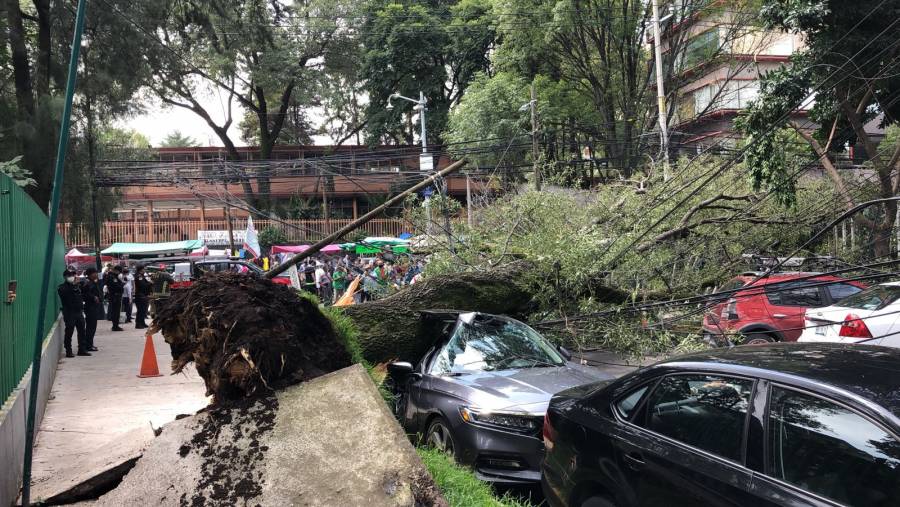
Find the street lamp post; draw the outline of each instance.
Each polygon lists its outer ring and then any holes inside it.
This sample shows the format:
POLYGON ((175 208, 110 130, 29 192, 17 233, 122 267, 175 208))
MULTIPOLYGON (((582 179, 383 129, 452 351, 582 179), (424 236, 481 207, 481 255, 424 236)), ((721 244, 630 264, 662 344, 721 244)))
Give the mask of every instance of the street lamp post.
MULTIPOLYGON (((422 148, 422 154, 420 157, 420 170, 428 171, 430 172, 434 170, 434 165, 433 160, 428 153, 427 147, 426 124, 425 114, 427 103, 424 93, 420 91, 419 100, 404 96, 396 92, 390 95, 386 107, 387 110, 392 110, 393 106, 391 102, 394 99, 401 99, 415 104, 413 110, 419 112, 420 128, 420 136, 422 148)), ((430 194, 426 194, 425 199, 425 205, 427 216, 426 235, 430 237, 432 233, 432 218, 430 202, 430 194)), ((446 198, 446 185, 442 185, 442 196, 446 198)), ((449 220, 447 220, 447 233, 449 238, 450 234, 449 227, 449 220)))

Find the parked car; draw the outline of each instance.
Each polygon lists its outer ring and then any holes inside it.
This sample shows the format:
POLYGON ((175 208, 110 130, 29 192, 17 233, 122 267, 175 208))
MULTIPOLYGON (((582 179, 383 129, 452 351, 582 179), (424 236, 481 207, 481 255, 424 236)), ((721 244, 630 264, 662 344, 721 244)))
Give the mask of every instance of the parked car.
POLYGON ((860 344, 869 345, 882 346, 887 347, 900 348, 900 332, 894 332, 893 334, 887 335, 859 342, 860 344))
POLYGON ((563 391, 552 398, 543 429, 546 455, 542 466, 542 487, 550 506, 775 506, 895 506, 900 495, 900 396, 896 396, 900 367, 900 350, 885 347, 820 344, 776 344, 719 349, 673 358, 609 382, 602 382, 563 391))
POLYGON ((533 329, 514 319, 497 315, 435 311, 423 313, 423 327, 435 343, 416 365, 400 362, 388 365, 396 396, 395 413, 407 433, 429 445, 444 450, 462 464, 473 467, 478 477, 489 482, 512 484, 536 484, 540 479, 540 463, 543 452, 541 429, 546 409, 551 396, 560 390, 609 377, 598 370, 568 361, 570 354, 564 349, 555 347, 533 329))
POLYGON ((715 305, 705 314, 702 325, 704 338, 710 343, 721 345, 734 341, 744 344, 763 344, 771 342, 796 341, 800 337, 807 308, 816 308, 830 305, 865 288, 864 284, 854 281, 848 281, 836 276, 797 272, 789 273, 772 273, 756 281, 760 273, 748 272, 734 278, 718 290, 723 291, 735 291, 730 298, 715 305))
POLYGON ((858 293, 841 300, 838 304, 822 308, 806 310, 805 327, 799 341, 804 342, 825 342, 856 343, 876 337, 887 336, 900 331, 900 282, 891 282, 870 287, 858 293))

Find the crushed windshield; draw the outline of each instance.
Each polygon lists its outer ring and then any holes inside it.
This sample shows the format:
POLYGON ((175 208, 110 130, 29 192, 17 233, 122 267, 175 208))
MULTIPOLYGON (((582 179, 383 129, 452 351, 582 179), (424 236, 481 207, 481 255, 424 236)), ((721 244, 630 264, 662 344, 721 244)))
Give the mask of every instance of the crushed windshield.
POLYGON ((470 373, 482 371, 559 366, 563 365, 564 361, 557 351, 539 334, 529 327, 519 322, 493 317, 478 317, 470 323, 461 322, 451 337, 438 354, 431 369, 431 373, 437 375, 470 373))

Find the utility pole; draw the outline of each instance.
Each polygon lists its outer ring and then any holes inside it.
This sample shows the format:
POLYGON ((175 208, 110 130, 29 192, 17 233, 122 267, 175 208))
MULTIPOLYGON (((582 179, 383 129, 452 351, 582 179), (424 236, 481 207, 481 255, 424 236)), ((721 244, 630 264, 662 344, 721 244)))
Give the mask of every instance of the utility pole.
MULTIPOLYGON (((229 248, 229 257, 233 256, 235 251, 234 248, 234 243, 232 219, 228 185, 229 174, 226 173, 224 182, 225 196, 225 210, 227 225, 229 248)), ((226 166, 223 162, 222 166, 226 166)))
POLYGON ((90 96, 86 101, 87 125, 87 141, 90 177, 91 206, 96 269, 98 273, 102 271, 102 263, 100 249, 100 229, 97 205, 97 194, 98 188, 96 182, 95 151, 95 142, 93 126, 93 117, 90 96))
MULTIPOLYGON (((473 224, 472 208, 471 199, 471 194, 470 177, 467 171, 465 175, 466 179, 466 199, 467 221, 469 228, 471 228, 473 224)), ((900 215, 900 211, 898 211, 898 215, 900 215)), ((898 219, 898 223, 900 223, 900 219, 898 219)), ((897 233, 900 235, 900 232, 897 233)))
POLYGON ((657 87, 658 113, 660 132, 661 147, 663 151, 663 158, 664 162, 663 173, 664 180, 668 180, 670 176, 668 139, 667 124, 667 115, 666 98, 664 86, 662 54, 661 45, 661 34, 659 10, 659 4, 658 0, 652 0, 655 62, 655 68, 657 87))
POLYGON ((542 179, 539 160, 539 151, 537 138, 538 130, 536 107, 537 100, 535 87, 533 82, 530 87, 530 107, 532 130, 531 136, 532 138, 532 149, 534 180, 534 186, 536 191, 541 191, 542 179))

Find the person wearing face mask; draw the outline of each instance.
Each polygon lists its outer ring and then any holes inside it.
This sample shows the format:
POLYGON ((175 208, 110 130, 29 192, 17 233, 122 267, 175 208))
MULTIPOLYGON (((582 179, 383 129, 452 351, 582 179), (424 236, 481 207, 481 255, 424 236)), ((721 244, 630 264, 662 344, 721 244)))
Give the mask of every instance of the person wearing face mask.
POLYGON ((111 331, 125 331, 119 324, 121 316, 122 299, 124 291, 125 281, 121 266, 113 266, 112 276, 107 279, 106 286, 109 297, 109 313, 113 326, 111 331))
POLYGON ((135 288, 134 297, 136 309, 135 329, 144 329, 148 327, 145 321, 148 314, 149 302, 152 291, 152 283, 145 274, 143 266, 138 266, 136 270, 135 279, 135 288))
POLYGON ((75 357, 72 348, 72 333, 77 331, 78 356, 90 356, 85 338, 85 321, 83 311, 83 300, 80 288, 75 282, 75 272, 66 269, 63 274, 65 279, 64 283, 58 286, 57 292, 61 301, 65 327, 64 344, 67 358, 75 357))
POLYGON ((85 279, 81 286, 81 290, 84 302, 84 308, 86 327, 86 342, 89 351, 98 351, 94 344, 94 338, 98 320, 103 319, 104 315, 104 311, 102 295, 102 291, 100 287, 98 271, 94 268, 88 268, 85 272, 85 279))

